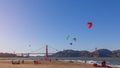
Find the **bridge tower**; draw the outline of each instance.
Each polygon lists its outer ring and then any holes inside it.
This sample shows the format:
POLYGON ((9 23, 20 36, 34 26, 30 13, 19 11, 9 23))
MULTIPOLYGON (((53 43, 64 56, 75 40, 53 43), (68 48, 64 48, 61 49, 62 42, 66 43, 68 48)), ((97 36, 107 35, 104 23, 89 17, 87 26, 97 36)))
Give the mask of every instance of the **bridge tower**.
POLYGON ((46 45, 46 57, 48 57, 48 45, 46 45))
POLYGON ((99 53, 97 48, 95 48, 95 57, 99 57, 99 53))

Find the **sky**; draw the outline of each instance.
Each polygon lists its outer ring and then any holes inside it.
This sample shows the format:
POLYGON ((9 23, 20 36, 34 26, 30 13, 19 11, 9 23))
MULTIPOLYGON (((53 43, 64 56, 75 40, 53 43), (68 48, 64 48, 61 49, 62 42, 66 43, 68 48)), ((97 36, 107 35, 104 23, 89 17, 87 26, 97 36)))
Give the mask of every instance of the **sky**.
POLYGON ((6 52, 10 53, 17 52, 15 53, 30 52, 45 52, 45 47, 47 44, 49 48, 49 52, 53 52, 60 51, 68 49, 77 50, 83 50, 94 51, 96 47, 97 48, 99 49, 104 48, 112 50, 115 50, 120 49, 120 1, 118 0, 0 0, 0 52, 6 52), (88 22, 92 22, 93 24, 92 30, 88 28, 88 22), (77 40, 76 42, 71 39, 75 37, 77 40), (70 36, 68 40, 65 38, 69 35, 70 36), (74 45, 70 45, 71 41, 74 45))

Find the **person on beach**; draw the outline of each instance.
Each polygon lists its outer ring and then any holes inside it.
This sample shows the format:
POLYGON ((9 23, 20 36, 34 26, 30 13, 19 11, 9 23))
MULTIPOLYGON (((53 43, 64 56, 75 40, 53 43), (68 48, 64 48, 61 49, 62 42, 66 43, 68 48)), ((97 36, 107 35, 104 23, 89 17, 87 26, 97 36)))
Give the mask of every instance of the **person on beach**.
POLYGON ((103 66, 101 67, 106 67, 106 61, 104 61, 106 60, 102 61, 101 65, 103 66))
POLYGON ((24 64, 24 60, 22 60, 22 64, 24 64))
POLYGON ((34 64, 37 64, 37 62, 38 61, 34 60, 34 64))

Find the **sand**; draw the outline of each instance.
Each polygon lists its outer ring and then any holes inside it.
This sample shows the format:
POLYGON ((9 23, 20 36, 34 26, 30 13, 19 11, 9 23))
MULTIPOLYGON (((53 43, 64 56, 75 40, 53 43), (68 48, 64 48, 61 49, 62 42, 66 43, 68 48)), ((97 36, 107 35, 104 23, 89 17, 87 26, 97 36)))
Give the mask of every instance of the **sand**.
MULTIPOLYGON (((52 60, 50 61, 52 62, 44 60, 40 60, 41 64, 34 64, 34 60, 24 60, 24 64, 22 64, 22 60, 20 60, 20 64, 12 64, 12 60, 0 60, 0 68, 103 68, 101 67, 93 67, 93 65, 89 64, 75 62, 71 63, 73 62, 64 61, 60 61, 52 60)), ((17 62, 19 60, 14 60, 14 62, 17 62)), ((118 68, 116 67, 111 67, 114 68, 118 68)))

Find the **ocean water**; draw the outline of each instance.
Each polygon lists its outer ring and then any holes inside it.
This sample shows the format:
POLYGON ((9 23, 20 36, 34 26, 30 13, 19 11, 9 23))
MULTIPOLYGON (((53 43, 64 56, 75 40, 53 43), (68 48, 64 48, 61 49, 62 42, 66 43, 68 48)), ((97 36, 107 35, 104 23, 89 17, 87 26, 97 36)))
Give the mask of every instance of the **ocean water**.
POLYGON ((110 58, 106 57, 107 58, 103 57, 99 58, 90 57, 92 58, 88 57, 51 57, 51 59, 57 59, 62 60, 73 61, 85 63, 85 62, 89 64, 98 63, 96 64, 101 64, 102 61, 105 60, 107 64, 107 65, 112 66, 120 67, 120 58, 112 58, 114 57, 110 58))
MULTIPOLYGON (((120 62, 118 61, 107 61, 107 63, 106 64, 110 66, 120 67, 120 62)), ((87 65, 88 64, 92 64, 96 63, 100 65, 101 65, 101 62, 103 61, 98 61, 90 60, 86 60, 87 65)), ((77 62, 80 62, 85 63, 85 60, 77 60, 77 62)), ((73 61, 74 61, 74 60, 73 59, 73 61)))
MULTIPOLYGON (((120 68, 120 58, 112 58, 114 57, 110 58, 106 57, 107 58, 103 57, 102 58, 98 58, 90 57, 92 58, 88 57, 49 57, 54 60, 56 59, 60 60, 64 60, 73 61, 86 63, 84 62, 87 61, 85 62, 91 64, 96 63, 101 64, 102 61, 105 60, 107 64, 108 65, 115 66, 119 66, 120 68)), ((30 58, 35 60, 44 59, 44 57, 30 57, 30 58)))

